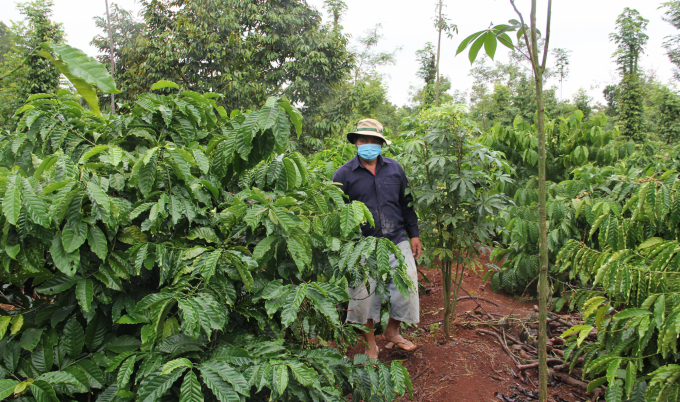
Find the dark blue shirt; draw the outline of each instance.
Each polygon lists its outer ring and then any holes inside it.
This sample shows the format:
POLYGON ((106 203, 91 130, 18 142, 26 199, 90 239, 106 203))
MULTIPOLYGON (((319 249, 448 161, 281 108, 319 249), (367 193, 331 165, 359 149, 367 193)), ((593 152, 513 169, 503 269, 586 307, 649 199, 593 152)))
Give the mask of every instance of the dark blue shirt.
POLYGON ((419 232, 416 213, 409 204, 411 197, 405 195, 407 180, 403 169, 397 161, 379 155, 375 175, 360 163, 358 155, 337 170, 333 176, 333 181, 341 184, 342 191, 349 196, 349 201, 360 201, 366 205, 374 217, 375 227, 368 225, 362 225, 362 231, 365 236, 384 237, 396 244, 409 238, 419 237, 419 232))

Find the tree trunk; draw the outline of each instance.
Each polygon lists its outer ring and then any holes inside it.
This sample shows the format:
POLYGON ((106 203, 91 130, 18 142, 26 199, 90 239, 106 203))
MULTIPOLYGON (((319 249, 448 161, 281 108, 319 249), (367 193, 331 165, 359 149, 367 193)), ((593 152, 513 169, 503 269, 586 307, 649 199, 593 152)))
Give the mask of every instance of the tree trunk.
POLYGON ((452 280, 451 275, 451 262, 441 262, 442 278, 443 283, 444 303, 444 332, 447 338, 451 336, 450 330, 451 324, 451 309, 452 305, 451 294, 451 284, 452 280))
POLYGON ((440 76, 439 72, 440 68, 440 58, 441 40, 442 26, 441 28, 442 8, 443 6, 442 1, 444 0, 439 0, 439 5, 438 28, 438 43, 437 47, 436 70, 436 75, 435 98, 435 107, 439 107, 439 98, 440 76))
MULTIPOLYGON (((110 71, 112 78, 115 78, 115 71, 114 73, 115 66, 113 45, 113 41, 111 29, 109 9, 108 0, 105 0, 106 8, 107 24, 107 28, 109 40, 110 62, 110 71)), ((110 94, 111 110, 111 114, 115 113, 115 103, 114 94, 110 94)))
POLYGON ((546 345, 547 341, 547 308, 548 286, 547 278, 549 261, 548 256, 546 218, 546 158, 544 102, 542 90, 543 82, 543 69, 538 60, 538 47, 536 27, 536 0, 532 0, 531 19, 531 56, 534 67, 537 101, 537 124, 539 152, 538 168, 539 172, 539 255, 540 267, 538 288, 539 292, 539 335, 538 339, 539 361, 539 402, 547 402, 547 380, 548 374, 546 345))

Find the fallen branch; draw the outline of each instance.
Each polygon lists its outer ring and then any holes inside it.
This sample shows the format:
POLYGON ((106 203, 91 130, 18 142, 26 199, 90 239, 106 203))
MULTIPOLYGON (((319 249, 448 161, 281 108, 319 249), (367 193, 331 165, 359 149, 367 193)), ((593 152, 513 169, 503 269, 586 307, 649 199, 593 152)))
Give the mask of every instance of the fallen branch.
POLYGON ((558 379, 564 383, 577 387, 585 391, 587 390, 588 384, 584 382, 578 380, 572 377, 567 374, 561 373, 554 370, 550 370, 550 372, 553 377, 558 379))
POLYGON ((485 301, 498 307, 500 307, 498 303, 490 299, 478 296, 463 296, 457 298, 457 301, 466 300, 466 299, 481 300, 485 301))
MULTIPOLYGON (((540 363, 536 362, 524 365, 519 365, 516 367, 520 370, 526 370, 536 368, 538 368, 540 363)), ((547 364, 559 364, 563 363, 561 359, 547 359, 547 364)))
POLYGON ((502 347, 511 358, 517 367, 518 366, 520 365, 519 362, 512 352, 509 349, 506 344, 498 333, 484 330, 480 329, 477 329, 477 331, 483 334, 485 334, 493 336, 497 339, 502 347))

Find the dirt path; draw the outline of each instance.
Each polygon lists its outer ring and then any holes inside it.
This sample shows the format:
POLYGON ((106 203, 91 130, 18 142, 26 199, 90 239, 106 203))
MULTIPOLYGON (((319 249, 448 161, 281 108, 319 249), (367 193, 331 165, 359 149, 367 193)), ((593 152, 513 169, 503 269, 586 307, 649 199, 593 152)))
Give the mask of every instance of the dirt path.
MULTIPOLYGON (((452 328, 452 337, 446 340, 438 320, 443 319, 443 296, 440 270, 424 271, 431 282, 425 284, 426 292, 420 296, 421 324, 408 330, 407 337, 420 347, 411 354, 384 349, 385 341, 379 338, 380 360, 384 362, 399 360, 410 372, 414 389, 414 400, 418 402, 481 401, 512 401, 516 402, 537 400, 537 389, 538 379, 536 370, 525 371, 525 384, 516 376, 518 369, 496 338, 479 333, 476 329, 490 329, 480 324, 482 318, 471 313, 478 305, 470 299, 458 302, 456 322, 452 328), (496 397, 497 393, 503 394, 503 399, 496 397)), ((516 318, 535 320, 534 303, 523 302, 506 294, 492 292, 489 285, 485 286, 482 280, 484 272, 470 273, 464 279, 463 287, 469 292, 496 302, 498 306, 484 301, 480 302, 486 311, 492 314, 511 315, 516 318)), ((588 400, 578 389, 559 382, 549 383, 550 400, 555 402, 588 400)), ((362 351, 362 347, 356 347, 348 352, 352 355, 362 351)), ((406 396, 401 401, 410 401, 406 396)))

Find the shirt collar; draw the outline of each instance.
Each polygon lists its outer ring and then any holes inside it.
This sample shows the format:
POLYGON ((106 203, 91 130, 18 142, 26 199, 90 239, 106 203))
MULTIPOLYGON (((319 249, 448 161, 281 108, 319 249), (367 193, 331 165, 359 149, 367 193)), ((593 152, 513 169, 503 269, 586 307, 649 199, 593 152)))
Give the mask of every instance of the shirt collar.
MULTIPOLYGON (((360 161, 359 160, 359 156, 357 155, 352 159, 351 163, 351 167, 352 171, 356 170, 359 166, 362 166, 360 161)), ((382 157, 382 155, 378 155, 378 162, 383 165, 386 163, 390 163, 391 162, 387 159, 382 157)))

